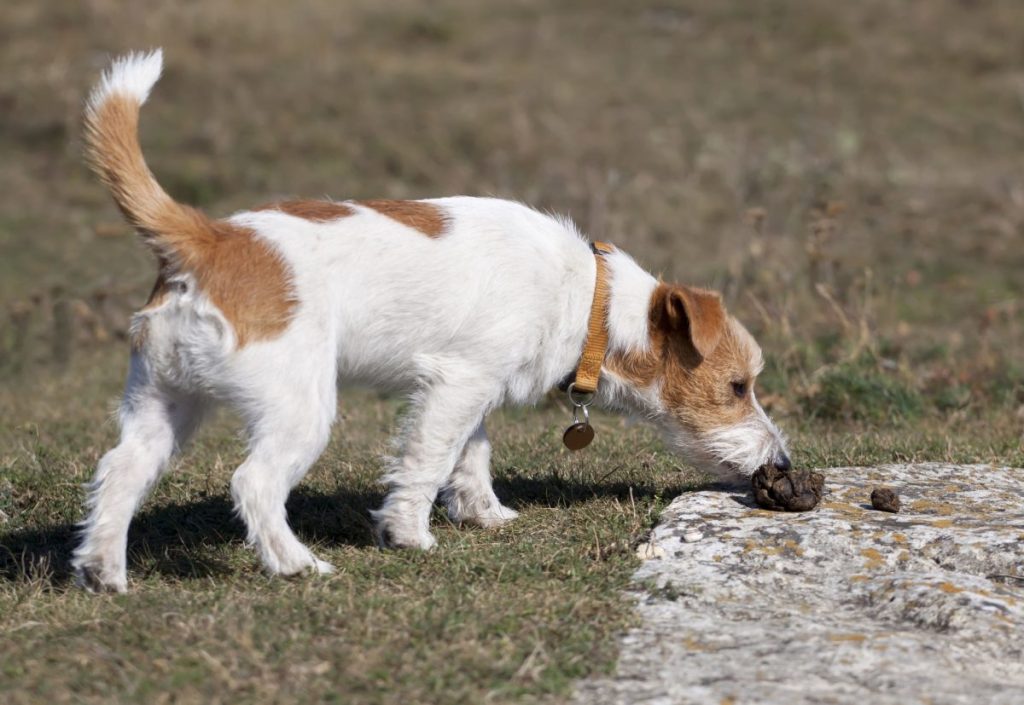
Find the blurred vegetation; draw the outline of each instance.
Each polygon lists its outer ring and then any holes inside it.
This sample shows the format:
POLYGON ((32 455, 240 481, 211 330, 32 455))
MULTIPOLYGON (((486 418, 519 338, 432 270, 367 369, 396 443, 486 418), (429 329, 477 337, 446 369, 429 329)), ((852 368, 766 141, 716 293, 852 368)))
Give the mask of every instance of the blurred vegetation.
POLYGON ((891 423, 901 419, 912 420, 920 417, 922 406, 921 397, 910 385, 881 373, 870 360, 844 363, 828 370, 819 378, 816 388, 804 398, 804 410, 813 417, 824 420, 853 420, 877 423, 891 423))
POLYGON ((501 195, 571 215, 593 237, 614 241, 664 277, 716 286, 777 361, 763 386, 786 400, 777 413, 812 413, 816 406, 793 402, 818 393, 817 377, 828 376, 831 394, 840 380, 825 368, 867 351, 879 383, 897 374, 931 412, 954 413, 963 403, 1015 413, 1019 407, 1024 253, 1024 193, 1018 156, 1024 141, 1019 74, 1023 59, 1012 29, 1024 26, 1017 3, 992 0, 891 3, 877 0, 839 9, 813 2, 513 3, 309 2, 287 7, 272 2, 152 3, 132 7, 108 0, 18 3, 4 10, 0 54, 9 70, 0 84, 0 146, 10 157, 0 171, 0 369, 17 374, 75 348, 119 342, 128 313, 145 298, 153 267, 80 159, 80 101, 112 53, 160 44, 167 49, 167 71, 143 115, 143 143, 154 169, 172 194, 221 215, 277 196, 411 197, 458 193, 501 195), (71 306, 72 331, 61 331, 53 313, 71 306))
POLYGON ((592 238, 612 241, 665 278, 715 287, 761 342, 768 362, 757 393, 789 435, 796 463, 827 466, 929 459, 1024 464, 1024 170, 1024 5, 1016 0, 869 0, 843 4, 798 0, 594 0, 479 2, 217 0, 133 3, 110 0, 7 2, 0 11, 0 404, 0 629, 0 689, 18 701, 127 702, 176 691, 179 703, 288 698, 382 702, 543 700, 565 692, 571 679, 613 663, 612 637, 630 619, 618 596, 633 569, 632 546, 671 495, 702 481, 664 453, 651 435, 604 416, 597 452, 569 459, 558 451, 559 403, 497 414, 495 469, 504 494, 523 514, 518 527, 494 534, 454 530, 438 517, 441 551, 428 557, 378 553, 366 545, 365 511, 379 499, 377 459, 397 408, 372 394, 343 395, 341 429, 291 507, 293 520, 341 570, 331 582, 263 583, 230 515, 226 482, 244 449, 229 418, 212 427, 145 507, 131 538, 133 595, 93 600, 66 589, 66 556, 84 481, 117 432, 109 417, 126 365, 124 334, 129 314, 144 301, 156 269, 81 160, 81 101, 112 54, 163 45, 168 69, 142 114, 142 143, 152 168, 172 194, 219 216, 282 196, 351 198, 498 195, 571 216, 592 238), (290 631, 268 615, 287 615, 290 631))

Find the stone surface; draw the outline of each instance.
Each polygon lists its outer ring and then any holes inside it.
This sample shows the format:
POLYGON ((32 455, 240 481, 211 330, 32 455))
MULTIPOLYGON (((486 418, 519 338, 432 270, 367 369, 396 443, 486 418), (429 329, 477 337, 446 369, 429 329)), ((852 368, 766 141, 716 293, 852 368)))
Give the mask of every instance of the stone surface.
POLYGON ((645 542, 638 545, 636 549, 636 556, 642 560, 648 560, 665 557, 666 553, 665 549, 659 545, 648 542, 645 542))
POLYGON ((640 624, 622 638, 616 674, 579 683, 574 698, 577 703, 822 703, 887 704, 1024 703, 1024 582, 1008 576, 1024 576, 1024 470, 975 465, 920 464, 863 468, 826 469, 826 495, 815 512, 781 513, 758 509, 748 491, 709 490, 682 495, 668 507, 650 540, 666 554, 643 564, 634 577, 640 624), (890 514, 871 510, 870 490, 881 483, 893 487, 903 498, 902 514, 890 514), (682 537, 697 530, 704 536, 699 542, 685 542, 682 537))

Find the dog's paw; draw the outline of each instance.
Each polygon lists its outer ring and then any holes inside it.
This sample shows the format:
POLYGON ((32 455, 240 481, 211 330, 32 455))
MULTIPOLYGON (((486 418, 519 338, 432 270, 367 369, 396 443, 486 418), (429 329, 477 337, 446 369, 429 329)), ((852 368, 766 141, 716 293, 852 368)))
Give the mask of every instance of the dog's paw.
POLYGON ((475 524, 483 528, 496 528, 508 523, 520 516, 518 512, 499 503, 489 506, 487 510, 463 518, 462 522, 475 524))
POLYGON ((75 566, 74 573, 74 581, 77 586, 93 594, 110 593, 127 593, 127 580, 126 575, 111 575, 99 567, 88 565, 75 566))
POLYGON ((331 575, 335 570, 333 565, 316 557, 313 553, 303 547, 302 552, 296 551, 291 555, 284 557, 274 556, 275 560, 265 564, 265 568, 269 574, 285 577, 293 577, 307 575, 331 575))
POLYGON ((434 536, 428 531, 411 530, 380 522, 375 527, 375 537, 379 546, 383 548, 401 548, 418 549, 426 551, 435 547, 437 542, 434 536))
POLYGON ((314 564, 312 567, 312 572, 318 575, 330 575, 335 572, 335 568, 332 564, 314 557, 314 564))
POLYGON ((495 528, 510 522, 519 516, 518 512, 501 504, 497 497, 493 495, 468 499, 463 495, 453 493, 446 497, 446 505, 449 519, 456 524, 470 524, 485 528, 495 528))

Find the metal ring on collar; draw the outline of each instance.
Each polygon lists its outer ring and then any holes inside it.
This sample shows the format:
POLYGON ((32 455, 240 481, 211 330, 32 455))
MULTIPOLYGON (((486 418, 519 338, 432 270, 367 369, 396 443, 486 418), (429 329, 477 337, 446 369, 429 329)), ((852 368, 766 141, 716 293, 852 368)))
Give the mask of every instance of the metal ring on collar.
POLYGON ((578 406, 574 406, 573 411, 573 423, 576 424, 580 423, 579 416, 580 409, 582 411, 584 424, 589 424, 589 413, 588 406, 584 405, 580 405, 578 406))
POLYGON ((589 392, 577 391, 575 388, 575 381, 568 386, 568 395, 572 404, 576 407, 584 408, 592 404, 595 397, 595 392, 589 392))

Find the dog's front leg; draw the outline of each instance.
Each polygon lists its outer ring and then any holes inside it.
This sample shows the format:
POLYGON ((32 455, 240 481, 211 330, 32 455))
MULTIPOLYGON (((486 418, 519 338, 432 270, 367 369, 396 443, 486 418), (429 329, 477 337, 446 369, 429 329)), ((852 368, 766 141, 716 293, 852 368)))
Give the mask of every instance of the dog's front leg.
POLYGON ((487 380, 463 374, 444 374, 442 382, 430 383, 416 396, 419 402, 404 440, 402 452, 383 480, 390 488, 381 509, 373 512, 379 542, 386 546, 431 549, 437 542, 428 529, 430 512, 440 490, 448 481, 464 447, 485 414, 496 401, 498 393, 487 380))
POLYGON ((499 526, 519 516, 517 512, 501 504, 492 488, 490 468, 491 445, 482 421, 465 445, 448 483, 442 492, 450 520, 457 523, 472 523, 485 528, 499 526))

